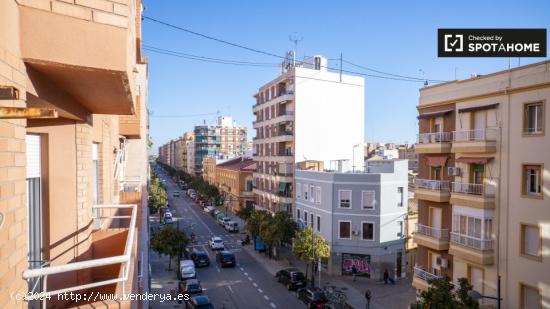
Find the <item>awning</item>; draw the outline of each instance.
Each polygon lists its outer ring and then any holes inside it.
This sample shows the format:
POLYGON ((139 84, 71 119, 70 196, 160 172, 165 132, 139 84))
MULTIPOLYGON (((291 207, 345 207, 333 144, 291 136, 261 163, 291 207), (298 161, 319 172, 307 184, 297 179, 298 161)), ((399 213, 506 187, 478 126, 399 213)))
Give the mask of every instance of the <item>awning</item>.
POLYGON ((455 162, 459 162, 473 164, 485 164, 493 159, 492 157, 462 157, 455 159, 455 162))
POLYGON ((432 118, 443 116, 449 113, 453 112, 453 109, 447 109, 447 110, 432 112, 420 114, 418 117, 417 115, 417 119, 421 119, 432 118))
POLYGON ((445 166, 448 156, 439 156, 435 157, 433 156, 431 157, 426 157, 426 161, 427 165, 432 167, 445 166))
POLYGON ((494 104, 478 106, 466 108, 460 109, 458 111, 459 113, 472 112, 484 110, 493 109, 498 107, 499 103, 494 103, 494 104))

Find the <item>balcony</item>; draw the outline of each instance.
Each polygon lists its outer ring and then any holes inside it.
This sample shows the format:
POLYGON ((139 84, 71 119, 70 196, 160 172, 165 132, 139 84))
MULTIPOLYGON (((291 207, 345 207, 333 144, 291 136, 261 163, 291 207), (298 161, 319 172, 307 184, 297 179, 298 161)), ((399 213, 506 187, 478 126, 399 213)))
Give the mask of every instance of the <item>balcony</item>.
POLYGON ((452 190, 451 194, 450 203, 454 205, 459 205, 472 207, 476 208, 487 209, 491 209, 495 208, 495 186, 488 184, 476 184, 468 183, 452 182, 452 190))
POLYGON ((450 181, 444 181, 424 179, 415 179, 415 186, 416 188, 415 193, 415 197, 418 199, 431 201, 436 202, 449 202, 450 198, 450 181))
POLYGON ((429 281, 432 280, 440 279, 442 277, 433 274, 425 270, 418 266, 414 266, 414 275, 412 283, 413 287, 414 287, 419 290, 426 290, 428 289, 430 285, 429 281))
POLYGON ((451 149, 451 152, 456 153, 492 153, 496 152, 496 142, 498 130, 497 128, 484 128, 486 129, 481 129, 458 131, 453 131, 453 141, 451 149))
POLYGON ((436 228, 425 225, 419 224, 417 222, 416 226, 414 238, 417 243, 423 246, 439 251, 444 250, 448 250, 449 246, 449 229, 444 229, 436 228))
POLYGON ((83 2, 77 5, 65 2, 53 1, 44 7, 37 1, 20 2, 18 16, 21 35, 20 47, 22 57, 28 69, 32 87, 29 92, 38 95, 31 100, 31 106, 44 107, 50 106, 59 111, 60 117, 72 119, 76 116, 75 102, 83 109, 92 113, 105 114, 132 115, 136 107, 134 100, 135 93, 134 72, 136 61, 136 21, 139 11, 134 4, 123 4, 115 6, 108 4, 99 9, 89 6, 83 2))
POLYGON ((448 253, 471 262, 486 265, 494 264, 494 252, 493 247, 494 243, 494 239, 484 239, 451 232, 449 251, 448 253))
MULTIPOLYGON (((92 207, 94 215, 92 226, 94 230, 90 236, 92 243, 90 249, 91 255, 86 255, 87 259, 71 263, 50 266, 42 268, 24 270, 23 278, 31 282, 37 283, 31 288, 25 299, 27 301, 48 298, 57 299, 56 295, 80 291, 95 293, 115 294, 120 295, 133 292, 134 278, 137 274, 136 266, 134 262, 136 258, 136 238, 135 234, 138 208, 136 204, 129 204, 125 205, 96 205, 92 207), (79 273, 79 281, 72 280, 79 273), (49 279, 54 281, 48 286, 49 279), (38 282, 42 285, 41 291, 38 282)), ((88 304, 95 308, 91 300, 66 304, 52 303, 66 307, 75 307, 88 304)), ((130 303, 121 306, 123 307, 130 306, 130 303)))
POLYGON ((452 139, 451 136, 451 132, 438 132, 434 133, 426 133, 417 135, 417 144, 415 145, 415 149, 416 153, 427 154, 450 153, 451 149, 451 143, 452 139))

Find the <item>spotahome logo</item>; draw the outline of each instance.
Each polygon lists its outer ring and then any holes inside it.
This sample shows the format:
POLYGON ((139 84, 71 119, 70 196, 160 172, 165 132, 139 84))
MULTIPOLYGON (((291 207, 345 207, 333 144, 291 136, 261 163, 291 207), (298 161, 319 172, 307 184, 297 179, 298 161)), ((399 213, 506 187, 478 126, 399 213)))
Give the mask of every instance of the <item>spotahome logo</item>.
POLYGON ((546 57, 547 53, 547 29, 438 29, 438 57, 546 57))

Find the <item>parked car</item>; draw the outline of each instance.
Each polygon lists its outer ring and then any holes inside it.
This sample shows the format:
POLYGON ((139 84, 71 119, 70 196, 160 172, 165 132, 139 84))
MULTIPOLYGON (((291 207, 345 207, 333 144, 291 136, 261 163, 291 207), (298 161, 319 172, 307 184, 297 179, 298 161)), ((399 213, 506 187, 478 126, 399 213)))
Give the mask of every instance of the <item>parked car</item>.
POLYGON ((173 224, 174 220, 171 212, 166 212, 164 215, 163 220, 163 224, 173 224))
POLYGON ((204 267, 209 266, 210 263, 209 258, 206 252, 199 250, 195 249, 190 255, 190 257, 193 261, 196 267, 204 267))
POLYGON ((190 194, 190 198, 195 199, 196 199, 197 195, 197 194, 193 192, 193 193, 190 194))
POLYGON ((212 309, 214 308, 209 299, 207 295, 201 294, 202 295, 197 295, 193 296, 187 301, 186 302, 186 308, 189 309, 199 309, 197 308, 204 309, 212 309))
POLYGON ((225 226, 225 223, 230 221, 232 220, 228 217, 221 217, 219 218, 218 219, 218 223, 223 226, 225 226))
POLYGON ((220 267, 235 267, 236 265, 236 260, 235 255, 231 252, 224 250, 225 251, 218 252, 216 255, 216 260, 220 267))
POLYGON ((229 221, 224 224, 224 226, 225 230, 229 232, 238 233, 239 231, 238 223, 234 221, 229 221))
POLYGON ((178 279, 182 280, 183 281, 196 278, 196 273, 194 263, 192 260, 180 260, 179 264, 178 279))
POLYGON ((209 242, 210 248, 213 250, 224 250, 224 243, 222 239, 219 237, 215 236, 211 238, 209 242))
POLYGON ((174 193, 173 191, 173 197, 175 198, 179 198, 180 196, 180 192, 179 191, 175 191, 174 193))
POLYGON ((200 294, 204 291, 203 290, 199 280, 195 279, 190 279, 184 282, 180 282, 180 287, 184 288, 182 289, 183 293, 184 293, 192 295, 196 294, 200 294))
POLYGON ((307 308, 311 309, 315 309, 319 306, 321 306, 329 301, 326 296, 322 290, 316 289, 306 288, 302 288, 297 291, 297 295, 299 300, 306 304, 307 308))
POLYGON ((213 214, 216 209, 214 208, 216 207, 211 206, 207 206, 203 209, 206 209, 204 210, 206 213, 213 214))
POLYGON ((277 281, 285 285, 289 291, 297 288, 306 286, 306 279, 303 273, 299 269, 295 268, 287 268, 281 270, 277 272, 275 276, 277 279, 277 281))

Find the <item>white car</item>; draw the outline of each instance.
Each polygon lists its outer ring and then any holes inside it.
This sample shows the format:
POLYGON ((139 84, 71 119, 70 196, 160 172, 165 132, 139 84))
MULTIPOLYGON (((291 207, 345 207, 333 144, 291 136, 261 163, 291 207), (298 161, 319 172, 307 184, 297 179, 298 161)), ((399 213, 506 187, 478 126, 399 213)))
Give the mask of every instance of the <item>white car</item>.
POLYGON ((192 279, 196 278, 196 273, 194 263, 192 260, 180 260, 179 270, 179 279, 182 280, 192 279))
POLYGON ((223 240, 219 237, 215 237, 217 236, 214 237, 213 236, 209 242, 209 244, 212 250, 224 250, 224 244, 223 240))

